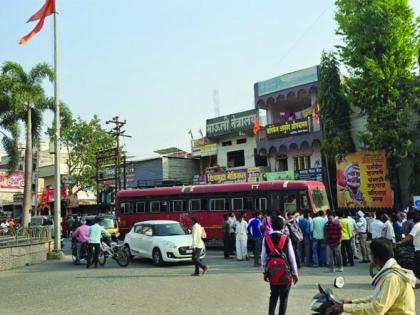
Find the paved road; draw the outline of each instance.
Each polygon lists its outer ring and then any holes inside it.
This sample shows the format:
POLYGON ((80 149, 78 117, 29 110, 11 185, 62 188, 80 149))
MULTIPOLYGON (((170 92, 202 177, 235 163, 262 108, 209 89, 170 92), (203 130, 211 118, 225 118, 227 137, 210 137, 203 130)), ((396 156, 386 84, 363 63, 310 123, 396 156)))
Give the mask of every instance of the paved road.
MULTIPOLYGON (((135 260, 126 268, 122 268, 112 261, 108 262, 104 267, 96 269, 87 269, 83 266, 74 266, 69 256, 61 261, 52 261, 15 270, 0 272, 0 293, 1 301, 0 314, 207 314, 211 315, 218 314, 266 314, 269 291, 267 284, 263 282, 260 272, 249 262, 226 261, 222 257, 222 253, 217 251, 209 251, 205 261, 210 267, 209 273, 203 277, 190 277, 193 267, 187 263, 155 268, 149 261, 135 260)), ((299 284, 292 289, 289 301, 288 314, 310 314, 308 309, 312 297, 316 291, 316 283, 331 284, 335 276, 322 268, 302 268, 299 284)), ((371 291, 366 264, 357 264, 356 267, 346 269, 343 275, 346 280, 346 287, 335 292, 342 297, 353 298, 366 295, 371 291)), ((420 290, 416 290, 416 300, 420 308, 420 290)))

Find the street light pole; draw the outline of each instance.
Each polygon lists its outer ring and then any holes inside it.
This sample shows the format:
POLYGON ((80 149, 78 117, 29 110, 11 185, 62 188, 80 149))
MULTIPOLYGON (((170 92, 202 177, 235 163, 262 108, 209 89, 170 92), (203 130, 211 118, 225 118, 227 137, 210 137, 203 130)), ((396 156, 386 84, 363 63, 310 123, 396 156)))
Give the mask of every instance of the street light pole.
POLYGON ((54 201, 54 251, 58 252, 61 251, 61 185, 60 162, 60 105, 59 96, 58 71, 58 41, 57 18, 57 0, 55 2, 55 9, 53 22, 54 26, 54 87, 55 109, 55 140, 54 145, 55 163, 54 174, 55 178, 54 201))

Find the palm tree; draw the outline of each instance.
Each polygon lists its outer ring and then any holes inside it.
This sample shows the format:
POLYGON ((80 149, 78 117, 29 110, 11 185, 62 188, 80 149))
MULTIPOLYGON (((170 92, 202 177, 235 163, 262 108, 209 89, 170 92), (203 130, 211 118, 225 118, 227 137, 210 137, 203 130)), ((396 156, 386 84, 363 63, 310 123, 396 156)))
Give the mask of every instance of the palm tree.
POLYGON ((9 171, 15 169, 18 162, 17 145, 19 138, 19 129, 18 124, 22 122, 26 130, 25 163, 25 168, 24 197, 22 213, 22 225, 27 228, 29 221, 29 212, 32 207, 32 190, 33 148, 39 140, 43 121, 43 113, 48 109, 54 109, 54 100, 46 96, 42 84, 44 79, 48 78, 51 83, 54 78, 52 67, 45 63, 38 64, 27 73, 24 70, 22 66, 14 62, 9 61, 4 63, 1 70, 0 91, 0 97, 3 101, 0 105, 0 126, 8 133, 3 133, 3 137, 2 141, 6 151, 9 153, 9 171))

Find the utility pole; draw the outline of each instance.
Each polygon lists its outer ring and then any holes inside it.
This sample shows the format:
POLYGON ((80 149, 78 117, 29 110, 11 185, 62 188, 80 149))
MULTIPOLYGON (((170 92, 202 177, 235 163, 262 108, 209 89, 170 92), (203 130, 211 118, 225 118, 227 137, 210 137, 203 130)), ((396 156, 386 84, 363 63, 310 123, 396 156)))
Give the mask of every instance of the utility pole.
MULTIPOLYGON (((119 120, 119 116, 115 116, 110 120, 106 121, 106 124, 112 124, 116 127, 113 127, 111 131, 109 133, 115 137, 116 139, 115 162, 115 193, 117 193, 120 189, 121 191, 121 160, 120 141, 120 137, 126 137, 131 138, 131 136, 127 135, 125 135, 125 131, 121 128, 126 124, 126 120, 122 121, 119 120)), ((125 184, 124 182, 124 186, 125 188, 125 184)))

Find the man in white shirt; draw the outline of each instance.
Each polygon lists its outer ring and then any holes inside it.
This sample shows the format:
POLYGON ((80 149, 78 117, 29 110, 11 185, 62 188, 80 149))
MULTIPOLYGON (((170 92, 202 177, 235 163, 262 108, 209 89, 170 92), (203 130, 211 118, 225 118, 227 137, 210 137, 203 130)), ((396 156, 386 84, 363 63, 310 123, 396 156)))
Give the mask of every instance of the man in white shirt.
POLYGON ((5 233, 9 232, 8 231, 8 224, 6 220, 5 221, 1 223, 0 227, 2 232, 5 233))
POLYGON ((197 218, 196 217, 192 217, 192 223, 193 221, 192 230, 192 246, 193 250, 192 259, 195 265, 195 272, 190 276, 199 276, 199 268, 203 269, 202 274, 202 275, 206 274, 208 270, 208 267, 202 263, 200 258, 201 254, 202 251, 204 247, 204 243, 202 239, 203 228, 202 227, 199 223, 197 218))
POLYGON ((418 212, 414 218, 414 222, 415 224, 408 235, 398 244, 403 244, 412 241, 415 248, 414 267, 414 272, 418 280, 419 278, 420 280, 420 215, 418 212))
POLYGON ((384 235, 383 235, 386 239, 390 240, 394 245, 396 242, 395 234, 394 230, 393 225, 390 219, 387 215, 385 215, 386 219, 385 224, 384 235))
POLYGON ((235 247, 236 242, 235 239, 235 230, 236 218, 234 213, 230 211, 228 221, 229 225, 230 241, 230 248, 231 250, 230 254, 233 254, 235 247))
POLYGON ((365 214, 360 210, 357 212, 358 218, 356 222, 357 227, 359 231, 359 235, 358 236, 362 255, 362 259, 361 263, 366 263, 370 262, 369 257, 369 253, 367 245, 367 222, 365 218, 365 214))
POLYGON ((247 243, 248 237, 247 232, 247 222, 243 219, 243 215, 241 213, 238 219, 235 224, 235 228, 236 248, 237 260, 240 261, 245 260, 243 259, 249 260, 247 253, 247 243))
POLYGON ((377 210, 375 218, 372 222, 371 225, 371 229, 372 239, 375 239, 383 237, 385 226, 384 222, 380 219, 383 214, 377 210))
POLYGON ((347 218, 350 222, 352 226, 352 232, 351 245, 354 257, 354 259, 359 259, 358 255, 358 251, 356 242, 356 238, 358 238, 359 232, 358 227, 356 223, 356 220, 350 215, 348 215, 347 218))

